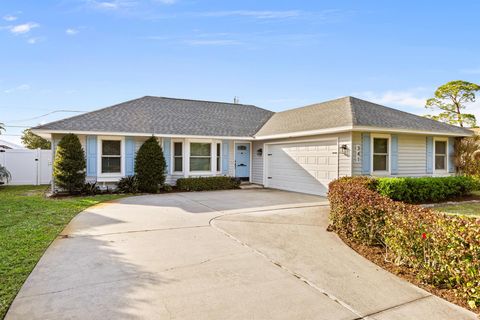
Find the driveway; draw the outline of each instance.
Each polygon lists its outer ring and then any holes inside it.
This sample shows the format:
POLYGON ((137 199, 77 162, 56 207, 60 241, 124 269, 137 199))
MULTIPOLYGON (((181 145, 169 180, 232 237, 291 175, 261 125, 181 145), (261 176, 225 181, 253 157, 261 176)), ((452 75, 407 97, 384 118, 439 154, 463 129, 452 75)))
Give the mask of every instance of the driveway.
POLYGON ((137 196, 95 206, 78 215, 48 249, 20 291, 5 319, 362 319, 476 319, 475 315, 434 296, 392 275, 361 257, 345 245, 333 234, 325 231, 328 221, 328 204, 325 198, 295 193, 263 189, 137 196))

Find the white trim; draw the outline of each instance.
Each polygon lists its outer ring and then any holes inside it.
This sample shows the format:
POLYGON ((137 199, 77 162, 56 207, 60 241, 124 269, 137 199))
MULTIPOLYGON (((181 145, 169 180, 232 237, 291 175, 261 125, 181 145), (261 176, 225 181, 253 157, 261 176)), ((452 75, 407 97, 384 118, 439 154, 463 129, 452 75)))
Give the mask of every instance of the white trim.
POLYGON ((249 178, 248 182, 251 183, 252 179, 252 142, 250 141, 234 141, 233 145, 234 157, 234 177, 236 177, 236 144, 248 144, 250 145, 249 152, 250 150, 249 159, 249 178))
POLYGON ((170 145, 171 151, 171 157, 170 162, 171 164, 169 172, 170 175, 183 176, 185 171, 185 165, 184 167, 185 157, 185 144, 184 139, 171 139, 171 147, 170 145), (174 171, 175 165, 175 157, 174 152, 175 154, 174 144, 177 143, 182 143, 182 171, 174 171))
POLYGON ((267 140, 271 139, 290 138, 315 135, 345 132, 350 131, 354 128, 351 126, 343 126, 345 127, 340 127, 324 129, 312 130, 306 131, 302 131, 287 133, 267 135, 265 136, 255 136, 253 137, 257 140, 267 140))
POLYGON ((377 176, 391 175, 391 135, 389 134, 371 134, 370 141, 371 145, 370 148, 371 149, 370 156, 371 174, 372 176, 379 175, 377 176), (386 139, 388 140, 388 144, 387 157, 388 157, 387 168, 389 170, 383 171, 375 171, 374 168, 373 164, 374 152, 374 140, 375 138, 386 139))
POLYGON ((97 139, 97 178, 100 178, 99 181, 103 181, 102 178, 110 178, 114 179, 119 178, 125 176, 125 137, 111 136, 98 136, 97 139), (102 173, 102 142, 106 140, 111 140, 120 141, 120 149, 121 147, 120 153, 121 171, 116 173, 102 173))
POLYGON ((426 131, 416 130, 404 129, 386 128, 378 127, 358 126, 354 126, 353 128, 352 126, 352 131, 365 131, 374 132, 397 133, 405 133, 409 134, 428 135, 432 136, 433 135, 442 136, 463 137, 472 136, 474 135, 473 131, 469 136, 468 134, 452 133, 441 132, 431 131, 426 131))
POLYGON ((228 140, 233 140, 237 139, 244 140, 254 140, 254 137, 242 136, 211 136, 191 135, 169 134, 153 133, 155 134, 147 133, 123 132, 110 132, 94 131, 72 130, 60 130, 38 129, 31 129, 34 133, 41 136, 45 134, 69 134, 69 133, 85 135, 110 136, 132 136, 151 137, 152 135, 156 137, 174 138, 197 139, 205 139, 228 140))
POLYGON ((438 174, 442 175, 450 173, 449 172, 449 142, 447 138, 434 137, 433 140, 433 174, 438 174), (436 165, 436 146, 435 142, 438 141, 445 142, 445 148, 446 146, 445 153, 445 169, 441 170, 439 170, 435 169, 436 165))

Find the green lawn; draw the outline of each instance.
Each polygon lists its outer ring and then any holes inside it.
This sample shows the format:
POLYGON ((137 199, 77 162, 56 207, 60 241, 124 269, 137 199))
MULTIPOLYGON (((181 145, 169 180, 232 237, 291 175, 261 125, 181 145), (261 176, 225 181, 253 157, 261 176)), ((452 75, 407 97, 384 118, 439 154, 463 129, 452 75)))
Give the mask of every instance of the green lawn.
POLYGON ((0 186, 0 319, 3 319, 9 306, 20 288, 34 267, 49 245, 63 229, 68 222, 78 213, 88 207, 104 201, 115 199, 122 195, 102 195, 83 197, 77 197, 57 199, 47 199, 43 196, 46 186, 0 186))
POLYGON ((435 210, 443 212, 450 214, 462 215, 475 216, 479 216, 480 218, 480 203, 465 203, 463 204, 447 205, 443 206, 439 206, 434 208, 435 210))

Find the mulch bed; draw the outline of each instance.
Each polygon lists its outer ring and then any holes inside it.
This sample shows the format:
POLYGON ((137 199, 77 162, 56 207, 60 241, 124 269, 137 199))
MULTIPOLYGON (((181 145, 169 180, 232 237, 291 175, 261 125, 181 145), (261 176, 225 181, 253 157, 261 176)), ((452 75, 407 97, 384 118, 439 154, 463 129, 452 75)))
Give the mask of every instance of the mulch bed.
POLYGON ((385 250, 380 247, 369 246, 357 243, 340 234, 339 235, 342 241, 358 253, 367 259, 386 270, 427 291, 450 302, 458 305, 469 310, 471 310, 465 300, 456 296, 453 289, 443 289, 437 288, 432 285, 421 282, 416 276, 415 270, 405 266, 399 266, 385 260, 385 250))

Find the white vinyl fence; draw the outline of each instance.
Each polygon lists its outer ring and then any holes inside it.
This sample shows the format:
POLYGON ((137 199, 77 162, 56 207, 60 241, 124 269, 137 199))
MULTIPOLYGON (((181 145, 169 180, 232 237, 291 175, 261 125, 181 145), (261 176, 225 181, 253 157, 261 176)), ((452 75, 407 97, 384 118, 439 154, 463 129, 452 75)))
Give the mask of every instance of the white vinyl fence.
POLYGON ((50 183, 52 175, 52 150, 44 150, 36 149, 38 150, 20 149, 8 149, 6 150, 0 150, 0 165, 4 166, 11 174, 12 178, 8 184, 13 185, 41 185, 50 183))

